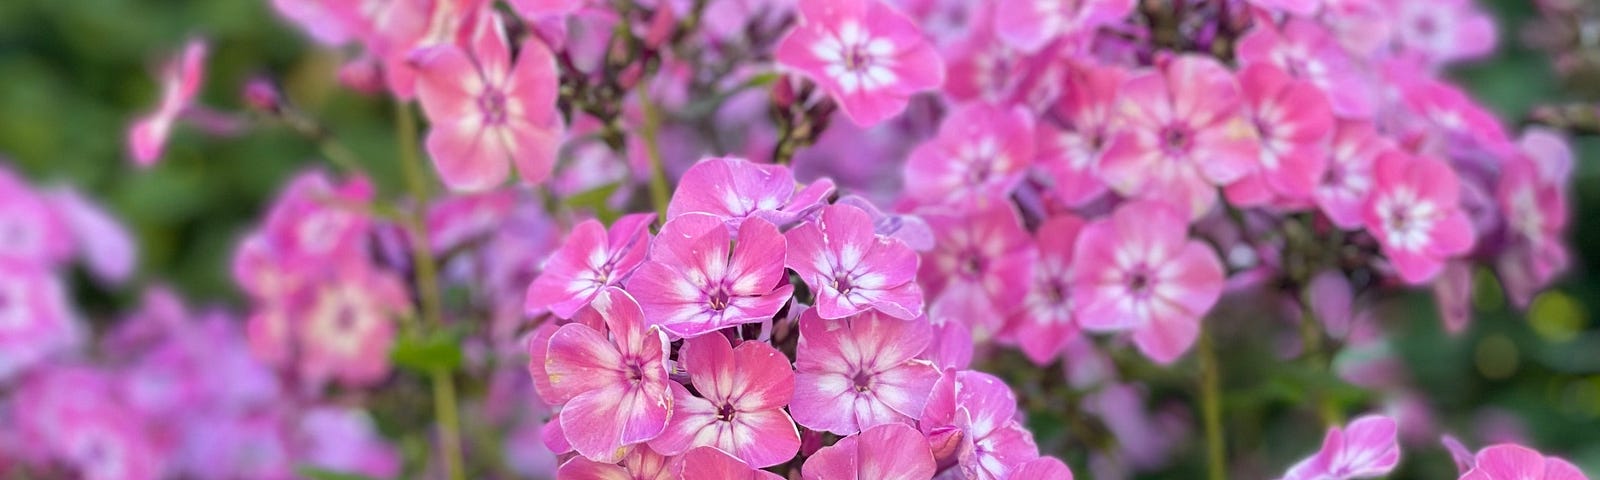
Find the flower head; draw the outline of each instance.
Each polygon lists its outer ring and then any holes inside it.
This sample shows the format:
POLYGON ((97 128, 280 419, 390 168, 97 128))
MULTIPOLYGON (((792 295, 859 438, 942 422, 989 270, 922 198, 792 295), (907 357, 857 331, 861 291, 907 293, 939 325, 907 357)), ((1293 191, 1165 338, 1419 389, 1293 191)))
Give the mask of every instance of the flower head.
POLYGON ((1252 120, 1260 145, 1256 170, 1227 188, 1228 199, 1238 205, 1269 205, 1292 208, 1308 204, 1327 167, 1327 144, 1334 127, 1334 118, 1323 93, 1310 83, 1294 79, 1277 67, 1266 64, 1256 64, 1244 68, 1239 77, 1245 100, 1247 115, 1252 120))
POLYGON ((592 219, 579 223, 557 250, 553 252, 540 274, 527 288, 525 311, 532 312, 546 309, 563 318, 569 318, 607 287, 621 284, 644 260, 649 249, 648 225, 654 220, 654 214, 636 214, 620 217, 608 231, 598 220, 592 219))
POLYGON ((1396 436, 1397 426, 1394 420, 1383 416, 1369 415, 1355 419, 1343 428, 1335 426, 1329 430, 1322 447, 1317 454, 1298 463, 1289 470, 1282 480, 1344 480, 1383 477, 1393 470, 1400 460, 1400 451, 1396 436))
POLYGON ((735 244, 722 219, 708 214, 692 213, 676 217, 664 224, 651 249, 648 260, 628 280, 628 289, 635 293, 650 324, 659 326, 676 337, 693 337, 730 326, 770 319, 787 303, 794 287, 787 283, 784 268, 786 241, 773 224, 761 219, 751 219, 741 223, 735 244))
POLYGON ((735 349, 721 333, 690 338, 679 353, 679 358, 699 396, 695 396, 680 384, 671 383, 674 406, 670 422, 664 432, 649 443, 651 448, 668 455, 678 455, 700 446, 710 446, 729 453, 753 467, 762 468, 778 464, 793 458, 800 446, 800 439, 792 419, 783 409, 794 395, 795 379, 788 360, 781 351, 765 343, 754 341, 741 342, 735 349))
POLYGON ((1029 359, 1040 365, 1048 364, 1069 342, 1078 336, 1080 328, 1073 312, 1072 280, 1073 250, 1084 224, 1083 220, 1069 215, 1063 215, 1046 220, 1035 233, 1039 254, 1033 269, 1034 274, 1023 307, 1010 315, 1008 336, 1017 342, 1029 359))
POLYGON ((0 382, 5 380, 75 345, 81 333, 69 306, 64 285, 42 265, 0 256, 0 382))
POLYGON ((919 276, 929 296, 936 299, 930 309, 933 315, 948 314, 970 324, 975 336, 985 339, 1001 330, 1005 315, 1020 307, 1025 299, 1026 290, 1017 287, 1029 281, 1037 253, 1027 232, 1010 204, 994 199, 984 198, 969 206, 970 211, 929 213, 925 217, 936 235, 936 247, 922 264, 919 276))
MULTIPOLYGON (((947 442, 955 442, 954 461, 965 478, 984 480, 998 480, 1007 478, 1011 471, 1040 456, 1032 435, 1018 420, 1016 397, 1003 381, 991 375, 979 372, 947 370, 935 386, 919 423, 922 432, 928 437, 930 445, 941 445, 947 442)), ((942 463, 946 458, 936 458, 942 463)))
POLYGON ((758 217, 780 226, 788 225, 817 207, 833 190, 832 181, 822 180, 798 189, 793 174, 788 168, 780 165, 761 165, 736 157, 707 158, 692 166, 685 172, 668 206, 666 221, 690 213, 702 213, 725 219, 734 230, 747 218, 758 217))
POLYGON ((1376 132, 1371 122, 1343 120, 1337 123, 1329 150, 1328 165, 1315 191, 1315 202, 1334 225, 1344 229, 1358 229, 1362 224, 1362 213, 1367 198, 1373 187, 1373 167, 1377 157, 1391 147, 1389 142, 1376 132))
POLYGON ((995 24, 998 34, 1010 44, 1025 51, 1036 51, 1058 37, 1090 36, 1100 26, 1118 22, 1131 13, 1136 2, 1132 0, 1000 0, 996 6, 995 24))
POLYGON ((1101 197, 1108 188, 1097 172, 1102 156, 1116 132, 1112 119, 1118 90, 1126 75, 1122 69, 1112 66, 1103 66, 1085 62, 1070 64, 1066 70, 1069 87, 1050 109, 1047 118, 1054 118, 1058 122, 1042 121, 1037 131, 1037 165, 1055 184, 1052 193, 1070 206, 1080 206, 1101 197))
POLYGON ((1534 450, 1519 445, 1509 444, 1489 446, 1478 452, 1474 458, 1474 466, 1462 476, 1460 480, 1588 480, 1587 475, 1570 463, 1557 457, 1547 457, 1534 450))
POLYGON ((1459 204, 1460 187, 1457 175, 1449 166, 1437 160, 1391 149, 1376 160, 1374 189, 1367 202, 1363 217, 1367 227, 1378 239, 1385 253, 1403 280, 1415 284, 1427 282, 1441 270, 1445 260, 1465 253, 1474 245, 1474 230, 1459 204))
POLYGON ((867 429, 859 434, 845 437, 833 445, 820 449, 807 460, 802 468, 802 477, 807 480, 923 480, 933 478, 936 468, 926 437, 912 427, 902 424, 885 424, 867 429))
POLYGON ((162 98, 155 110, 136 120, 128 130, 128 151, 137 165, 144 167, 150 166, 160 159, 165 143, 173 125, 194 101, 203 80, 203 65, 209 49, 208 44, 201 40, 190 40, 177 57, 164 66, 161 72, 162 98))
POLYGON ((930 362, 916 358, 933 342, 933 331, 925 320, 901 320, 873 312, 838 320, 828 320, 818 317, 812 309, 802 314, 799 321, 800 339, 795 366, 797 371, 795 396, 790 409, 797 423, 813 430, 823 430, 842 435, 850 435, 877 425, 892 423, 912 424, 922 414, 927 393, 939 378, 939 370, 930 362))
POLYGON ((913 150, 905 166, 906 195, 924 203, 964 203, 980 197, 1004 197, 1016 186, 1034 159, 1033 116, 1020 107, 1007 108, 983 103, 976 103, 959 108, 942 122, 937 137, 913 150))
POLYGON ((915 282, 918 265, 918 255, 898 239, 874 233, 874 224, 866 211, 847 205, 832 205, 823 208, 814 221, 801 224, 785 234, 788 245, 786 262, 812 289, 816 297, 815 311, 823 318, 836 319, 853 315, 872 309, 907 321, 918 316, 923 308, 921 288, 915 282))
POLYGON ((940 87, 944 81, 944 64, 938 53, 911 19, 879 0, 799 0, 801 22, 779 42, 775 55, 780 66, 807 76, 822 86, 839 104, 846 116, 859 126, 870 126, 897 115, 905 108, 911 95, 940 87))

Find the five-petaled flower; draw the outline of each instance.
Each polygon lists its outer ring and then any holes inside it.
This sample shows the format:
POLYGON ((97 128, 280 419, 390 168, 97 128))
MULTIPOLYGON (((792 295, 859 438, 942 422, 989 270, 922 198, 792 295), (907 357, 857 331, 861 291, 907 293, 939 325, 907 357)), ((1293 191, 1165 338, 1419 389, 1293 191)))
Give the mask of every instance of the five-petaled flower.
POLYGON ((814 221, 802 224, 786 233, 788 245, 787 266, 795 271, 815 292, 815 310, 821 318, 838 319, 872 309, 907 321, 920 315, 923 305, 922 291, 915 281, 918 264, 918 254, 900 240, 875 233, 872 220, 868 213, 849 205, 832 205, 823 208, 814 221))
POLYGON ((681 384, 671 383, 675 407, 666 430, 648 444, 662 454, 677 455, 699 446, 711 446, 728 453, 753 467, 762 468, 778 464, 793 458, 800 446, 800 438, 793 420, 783 409, 794 395, 795 379, 788 360, 782 352, 764 342, 746 341, 733 348, 726 336, 716 333, 689 339, 679 353, 679 360, 687 370, 691 383, 701 396, 695 396, 681 384))
POLYGON ((1474 229, 1460 206, 1460 183, 1455 171, 1439 160, 1412 155, 1399 150, 1389 150, 1376 160, 1374 189, 1367 202, 1363 218, 1368 229, 1376 236, 1401 279, 1414 284, 1424 283, 1435 277, 1449 258, 1465 254, 1474 244, 1474 229))
POLYGON ((817 316, 813 308, 802 314, 799 321, 800 338, 796 353, 796 391, 790 410, 799 424, 814 430, 823 430, 842 435, 850 435, 877 425, 892 423, 912 424, 922 413, 927 394, 939 377, 939 371, 931 362, 915 358, 933 342, 933 331, 927 321, 921 319, 906 321, 871 312, 840 320, 826 320, 817 316))
POLYGON ((799 0, 801 23, 779 42, 775 55, 781 67, 801 73, 817 82, 837 100, 845 115, 858 125, 870 126, 897 115, 904 110, 911 95, 943 85, 945 68, 941 57, 912 20, 880 0, 799 0))
POLYGON ((673 218, 664 225, 651 248, 648 259, 628 281, 628 289, 635 293, 650 324, 659 326, 675 337, 694 337, 726 327, 771 319, 788 301, 794 287, 788 283, 784 268, 786 245, 784 237, 773 224, 757 217, 741 222, 735 244, 722 219, 709 214, 691 213, 673 218))

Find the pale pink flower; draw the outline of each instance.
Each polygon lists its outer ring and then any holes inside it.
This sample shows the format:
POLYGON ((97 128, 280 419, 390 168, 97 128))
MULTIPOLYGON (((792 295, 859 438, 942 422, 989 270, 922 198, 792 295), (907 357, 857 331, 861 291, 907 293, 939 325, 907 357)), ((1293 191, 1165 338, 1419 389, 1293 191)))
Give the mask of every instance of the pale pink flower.
MULTIPOLYGON (((981 480, 998 480, 1007 478, 1011 471, 1040 456, 1031 434, 1018 420, 1016 396, 1003 381, 989 374, 973 371, 947 370, 935 386, 919 423, 920 429, 928 438, 930 447, 937 451, 939 445, 955 442, 954 460, 963 477, 981 480)), ((947 459, 940 457, 935 460, 942 462, 947 459)))
POLYGON ((694 213, 675 217, 664 225, 651 248, 648 259, 627 282, 629 290, 635 293, 650 325, 658 325, 675 337, 693 337, 727 327, 771 319, 788 301, 794 287, 787 283, 785 264, 786 240, 773 224, 761 219, 748 219, 740 225, 736 243, 721 218, 706 214, 694 213))
POLYGON ((892 423, 912 424, 922 413, 927 393, 939 378, 939 370, 930 362, 916 358, 933 342, 933 331, 925 320, 902 320, 871 312, 839 320, 826 320, 817 316, 813 308, 802 313, 799 321, 800 345, 796 351, 796 390, 790 409, 797 423, 813 430, 823 430, 842 435, 850 435, 877 425, 892 423))
POLYGON ((478 191, 492 188, 506 181, 509 166, 514 164, 524 181, 538 185, 550 175, 562 134, 562 121, 555 108, 558 74, 553 56, 540 40, 525 41, 513 65, 509 41, 499 16, 489 15, 479 22, 471 38, 470 51, 451 43, 418 50, 410 56, 417 73, 417 96, 432 125, 425 143, 443 182, 455 190, 478 191))
POLYGON ((1315 193, 1315 200, 1321 210, 1333 224, 1343 229, 1352 230, 1360 228, 1363 224, 1362 213, 1367 199, 1373 187, 1373 165, 1380 154, 1392 148, 1389 141, 1377 133, 1372 124, 1366 121, 1341 120, 1337 123, 1329 150, 1328 164, 1315 193))
POLYGON ((390 273, 369 268, 352 268, 338 274, 334 280, 314 286, 308 305, 290 310, 283 321, 293 322, 288 328, 293 332, 301 373, 315 384, 325 379, 335 379, 348 386, 367 386, 382 380, 389 372, 389 353, 396 334, 398 317, 410 314, 411 301, 403 283, 390 273))
POLYGON ((342 0, 272 0, 273 7, 281 15, 304 30, 313 40, 324 45, 339 46, 358 39, 367 34, 367 22, 361 16, 361 9, 363 2, 354 2, 342 0))
POLYGON ((524 18, 531 20, 538 20, 545 17, 570 15, 583 7, 589 0, 509 0, 508 2, 517 13, 524 18))
POLYGON ((685 172, 669 203, 666 221, 690 213, 703 213, 725 219, 734 230, 747 218, 758 217, 780 226, 792 223, 821 204, 822 200, 833 192, 833 182, 822 179, 803 188, 798 188, 791 171, 786 166, 757 164, 738 157, 719 157, 701 160, 685 172))
POLYGON ((1136 2, 1132 0, 1000 0, 996 6, 995 27, 1000 37, 1012 45, 1024 51, 1036 51, 1058 37, 1090 36, 1101 26, 1119 22, 1131 13, 1136 2))
POLYGON ((1589 478, 1579 469, 1565 460, 1555 457, 1547 457, 1534 450, 1516 444, 1501 444, 1484 448, 1476 454, 1473 468, 1461 476, 1460 480, 1585 480, 1589 478))
POLYGON ((644 445, 634 445, 618 464, 596 462, 580 456, 575 456, 562 464, 556 473, 556 478, 576 480, 671 480, 675 478, 671 469, 673 459, 659 454, 644 445))
POLYGON ((702 446, 690 450, 678 458, 675 465, 678 480, 781 480, 784 478, 773 473, 752 468, 745 462, 719 449, 708 446, 702 446))
POLYGON ((1336 426, 1329 429, 1321 449, 1313 456, 1302 461, 1290 468, 1282 480, 1345 480, 1382 477, 1391 472, 1399 462, 1401 454, 1396 435, 1397 427, 1396 422, 1387 416, 1369 415, 1353 420, 1343 428, 1336 426))
POLYGON ((74 250, 74 232, 70 224, 59 209, 53 207, 46 197, 35 190, 20 176, 0 160, 0 259, 10 259, 52 267, 69 260, 74 250))
POLYGON ((983 198, 968 206, 970 210, 960 213, 940 212, 924 216, 935 232, 937 244, 922 264, 919 278, 927 294, 935 299, 930 309, 935 315, 943 311, 953 319, 967 323, 976 338, 986 339, 1001 330, 1006 315, 1023 305, 1027 291, 1019 286, 1028 284, 1037 254, 1031 238, 1009 203, 996 199, 983 198))
POLYGON ((903 424, 884 424, 867 429, 859 434, 845 437, 833 445, 821 449, 807 459, 802 468, 802 478, 809 480, 926 480, 933 477, 936 467, 926 438, 914 428, 903 424))
POLYGON ((1007 479, 1016 480, 1046 479, 1057 480, 1073 480, 1074 475, 1064 462, 1054 457, 1040 457, 1024 463, 1013 471, 1007 479))
POLYGON ((1492 51, 1497 42, 1497 33, 1493 17, 1479 9, 1472 0, 1434 0, 1423 2, 1403 2, 1395 4, 1391 14, 1396 18, 1394 38, 1402 52, 1416 55, 1437 65, 1455 61, 1477 58, 1486 55, 1492 51))
POLYGON ((194 101, 203 80, 203 69, 209 46, 203 40, 190 40, 180 54, 163 67, 160 76, 162 99, 155 109, 135 121, 128 131, 128 150, 136 164, 142 167, 151 166, 160 158, 173 125, 194 101))
POLYGON ((381 478, 391 478, 400 474, 403 460, 399 450, 386 442, 372 418, 364 411, 352 408, 332 406, 319 406, 302 413, 298 423, 299 438, 305 439, 305 463, 324 469, 381 478))
POLYGON ((608 287, 600 292, 589 305, 604 325, 604 332, 580 322, 563 325, 553 333, 544 348, 530 344, 530 368, 536 375, 543 374, 544 378, 534 378, 540 393, 547 402, 561 405, 558 430, 576 451, 591 460, 606 463, 621 461, 626 446, 640 444, 660 435, 666 427, 674 405, 674 395, 670 392, 666 356, 669 351, 666 335, 658 329, 647 325, 642 312, 632 297, 617 287, 608 287))
POLYGON ((786 262, 811 288, 816 298, 814 311, 824 319, 839 319, 869 310, 875 310, 897 318, 909 320, 920 316, 923 305, 922 291, 915 281, 919 262, 916 252, 897 239, 876 234, 872 220, 866 212, 848 205, 832 205, 823 208, 814 221, 801 224, 785 234, 788 246, 786 262))
POLYGON ((1079 236, 1073 256, 1075 262, 1071 285, 1078 322, 1085 328, 1095 330, 1132 330, 1135 343, 1146 356, 1162 364, 1172 363, 1187 350, 1197 338, 1201 319, 1218 300, 1222 291, 1224 274, 1220 260, 1205 243, 1188 238, 1186 219, 1179 210, 1161 203, 1147 201, 1122 205, 1108 218, 1095 221, 1085 228, 1079 236))
POLYGON ((1344 49, 1323 24, 1309 19, 1290 18, 1281 25, 1259 21, 1241 38, 1237 47, 1237 55, 1244 66, 1262 63, 1274 65, 1297 79, 1310 82, 1325 94, 1334 113, 1344 118, 1366 118, 1373 114, 1378 99, 1376 90, 1356 59, 1344 49))
POLYGON ((131 233, 110 213, 75 188, 57 188, 45 193, 45 197, 51 204, 73 237, 71 243, 81 255, 88 270, 97 280, 111 284, 122 283, 132 276, 138 260, 137 245, 131 233))
POLYGON ((649 249, 648 228, 655 215, 647 213, 622 216, 613 224, 609 231, 597 220, 592 219, 579 223, 556 251, 552 253, 539 275, 527 288, 524 310, 531 313, 546 309, 563 318, 570 318, 606 287, 620 285, 644 260, 649 249))
POLYGON ((1569 254, 1564 244, 1563 236, 1568 220, 1568 206, 1565 196, 1571 173, 1572 152, 1561 137, 1547 130, 1531 129, 1522 137, 1520 152, 1503 162, 1497 196, 1511 237, 1510 245, 1497 262, 1502 281, 1514 304, 1526 308, 1536 291, 1549 283, 1569 264, 1569 254))
POLYGON ((294 271, 325 269, 332 265, 365 264, 367 256, 367 237, 371 230, 371 219, 361 210, 376 196, 375 188, 366 177, 355 176, 340 182, 322 170, 312 170, 296 176, 278 197, 266 217, 264 233, 273 253, 278 256, 278 266, 294 271))
POLYGON ((1282 207, 1296 207, 1309 202, 1326 171, 1328 142, 1334 128, 1334 118, 1323 93, 1310 83, 1294 79, 1277 67, 1267 64, 1256 64, 1244 68, 1239 74, 1240 85, 1244 93, 1247 114, 1253 123, 1260 145, 1256 170, 1227 188, 1228 199, 1235 204, 1249 206, 1266 204, 1282 207))
POLYGON ((1419 157, 1397 150, 1390 150, 1376 159, 1374 189, 1366 205, 1363 218, 1367 227, 1380 242, 1384 253, 1404 281, 1413 284, 1425 283, 1433 278, 1443 267, 1445 260, 1466 253, 1474 244, 1474 230, 1459 204, 1460 186, 1456 172, 1443 162, 1425 157, 1419 157))
POLYGON ((857 125, 870 126, 897 115, 903 111, 912 95, 941 87, 944 82, 944 62, 916 24, 902 13, 879 0, 799 0, 798 5, 801 19, 798 26, 786 35, 777 46, 775 56, 780 67, 806 76, 816 82, 836 100, 847 117, 857 125))
POLYGON ((1072 281, 1073 250, 1084 224, 1083 220, 1068 214, 1047 219, 1035 233, 1039 254, 1033 269, 1034 275, 1023 306, 1009 317, 1009 336, 1018 343, 1026 356, 1039 365, 1047 365, 1068 343, 1079 335, 1080 328, 1073 312, 1072 281))
POLYGON ((729 453, 753 467, 762 468, 782 463, 794 457, 800 446, 799 434, 792 419, 784 409, 794 395, 795 379, 788 360, 783 353, 770 345, 756 341, 741 342, 736 349, 723 334, 710 334, 688 339, 679 352, 679 360, 700 396, 695 396, 679 383, 671 383, 674 407, 667 429, 649 443, 650 447, 666 455, 678 455, 698 446, 710 446, 729 453))
POLYGON ((1315 13, 1321 6, 1323 0, 1249 0, 1249 2, 1260 8, 1302 16, 1309 16, 1315 13))
POLYGON ((963 204, 982 197, 1005 197, 1017 185, 1033 161, 1034 151, 1033 116, 1020 106, 1005 107, 984 103, 976 103, 957 108, 941 124, 937 137, 913 150, 907 160, 904 172, 906 196, 925 203, 963 204))
POLYGON ((1068 87, 1046 114, 1057 121, 1042 121, 1037 131, 1037 165, 1054 183, 1052 193, 1070 206, 1081 206, 1101 197, 1108 188, 1097 172, 1102 156, 1116 132, 1112 120, 1118 90, 1126 75, 1121 68, 1074 61, 1066 70, 1068 87))
POLYGON ((45 266, 22 260, 0 256, 0 382, 5 380, 31 367, 41 364, 51 356, 71 348, 80 340, 81 332, 71 311, 62 281, 51 274, 45 266))
POLYGON ((1190 219, 1197 219, 1212 209, 1217 200, 1217 186, 1229 184, 1248 174, 1257 162, 1258 147, 1254 129, 1241 114, 1244 104, 1240 88, 1231 73, 1213 58, 1196 56, 1178 56, 1158 62, 1158 69, 1133 76, 1120 89, 1116 121, 1122 126, 1104 153, 1100 166, 1102 176, 1113 190, 1130 197, 1167 199, 1184 210, 1190 219))

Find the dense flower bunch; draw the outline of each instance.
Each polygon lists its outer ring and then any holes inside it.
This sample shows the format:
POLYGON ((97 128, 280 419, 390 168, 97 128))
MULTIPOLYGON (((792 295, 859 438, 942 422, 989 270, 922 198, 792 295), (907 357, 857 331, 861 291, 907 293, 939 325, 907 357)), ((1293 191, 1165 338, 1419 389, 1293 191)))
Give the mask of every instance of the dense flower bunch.
MULTIPOLYGON (((246 127, 286 126, 317 141, 338 171, 314 167, 296 175, 237 247, 231 274, 249 304, 242 316, 221 307, 193 313, 171 293, 153 288, 141 310, 88 336, 61 281, 73 257, 111 286, 132 275, 133 244, 109 216, 69 189, 39 192, 6 170, 0 178, 0 410, 0 471, 106 478, 432 477, 930 479, 1072 479, 1064 458, 1087 459, 1077 470, 1112 479, 1166 466, 1195 429, 1185 406, 1153 403, 1141 372, 1178 372, 1195 356, 1212 478, 1224 476, 1213 332, 1228 301, 1273 305, 1242 320, 1286 344, 1279 355, 1381 395, 1383 412, 1354 417, 1316 388, 1307 393, 1328 426, 1321 449, 1295 464, 1272 466, 1286 479, 1374 479, 1398 467, 1402 440, 1437 437, 1372 313, 1375 297, 1416 286, 1432 289, 1448 332, 1468 326, 1476 274, 1491 270, 1515 306, 1525 307, 1568 266, 1565 235, 1573 154, 1562 131, 1534 126, 1515 135, 1440 72, 1493 50, 1494 23, 1468 0, 967 1, 953 0, 390 0, 273 0, 281 15, 348 59, 338 78, 347 87, 396 101, 406 195, 383 192, 331 133, 264 78, 243 88, 254 117, 215 113, 197 104, 209 45, 194 39, 161 71, 162 100, 128 130, 129 156, 150 167, 177 124, 230 135, 246 127), (1082 427, 1083 452, 1036 440, 1029 418, 1042 410, 1082 427), (425 151, 444 193, 415 165, 425 151), (405 458, 400 444, 433 453, 405 458), (419 139, 414 110, 428 121, 419 139)), ((1472 453, 1448 436, 1462 479, 1587 479, 1568 462, 1507 442, 1472 453)))

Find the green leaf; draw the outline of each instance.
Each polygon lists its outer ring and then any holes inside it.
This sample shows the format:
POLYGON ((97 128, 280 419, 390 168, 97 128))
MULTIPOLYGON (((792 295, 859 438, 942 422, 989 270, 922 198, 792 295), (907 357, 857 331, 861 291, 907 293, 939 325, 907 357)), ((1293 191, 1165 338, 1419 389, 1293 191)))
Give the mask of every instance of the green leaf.
POLYGON ((436 370, 453 371, 462 363, 462 354, 458 339, 453 335, 446 333, 437 333, 427 337, 405 337, 398 340, 390 354, 391 360, 398 366, 422 373, 430 373, 436 370))
POLYGON ((339 472, 311 466, 302 465, 296 468, 296 473, 302 477, 313 480, 379 480, 378 478, 354 473, 339 472))
POLYGON ((620 187, 621 182, 603 185, 568 197, 562 202, 567 206, 574 209, 580 209, 593 211, 598 219, 604 224, 609 225, 621 214, 608 207, 607 202, 620 187))

